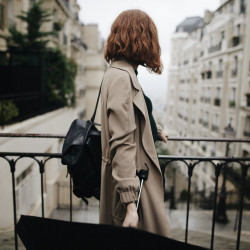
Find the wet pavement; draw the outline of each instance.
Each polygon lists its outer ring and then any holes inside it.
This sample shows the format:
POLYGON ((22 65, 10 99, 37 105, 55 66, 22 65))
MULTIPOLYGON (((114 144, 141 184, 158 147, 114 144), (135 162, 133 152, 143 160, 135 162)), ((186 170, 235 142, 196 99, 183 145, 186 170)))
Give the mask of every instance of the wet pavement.
MULTIPOLYGON (((213 211, 195 210, 191 210, 190 213, 189 220, 188 243, 210 248, 211 242, 212 212, 213 211)), ((216 223, 215 227, 214 250, 232 250, 236 248, 237 231, 234 231, 236 216, 236 211, 227 211, 229 222, 225 225, 216 223)), ((184 241, 185 239, 186 211, 184 210, 170 210, 166 208, 166 212, 168 217, 172 233, 172 237, 177 240, 184 241)), ((73 221, 91 223, 98 223, 99 216, 98 215, 99 210, 97 205, 92 205, 87 208, 84 206, 79 209, 73 210, 73 221)), ((240 249, 243 250, 250 250, 250 211, 244 211, 243 216, 240 249)), ((14 236, 12 230, 4 232, 0 232, 0 250, 5 250, 14 249, 14 236)), ((69 210, 63 209, 59 210, 55 210, 52 215, 51 218, 63 220, 69 220, 70 217, 69 210)), ((25 249, 19 241, 19 249, 25 249)))

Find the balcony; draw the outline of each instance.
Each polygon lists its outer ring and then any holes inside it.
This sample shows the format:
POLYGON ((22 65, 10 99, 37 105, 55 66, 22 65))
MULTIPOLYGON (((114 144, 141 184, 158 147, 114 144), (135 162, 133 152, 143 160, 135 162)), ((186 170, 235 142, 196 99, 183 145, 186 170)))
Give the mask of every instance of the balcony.
POLYGON ((208 127, 209 123, 207 121, 203 121, 203 125, 204 127, 208 127))
POLYGON ((216 78, 222 78, 223 74, 223 71, 221 70, 219 71, 217 71, 216 74, 216 78))
MULTIPOLYGON (((195 204, 201 208, 210 209, 211 216, 206 215, 207 223, 211 224, 210 238, 208 242, 210 249, 214 249, 216 233, 216 212, 218 208, 217 201, 221 194, 219 186, 219 179, 225 168, 229 164, 237 163, 241 176, 237 194, 240 198, 235 205, 239 208, 239 212, 237 224, 237 238, 235 243, 236 249, 240 249, 240 245, 244 247, 244 242, 241 242, 242 221, 244 220, 243 210, 249 206, 244 198, 249 196, 248 192, 245 188, 247 179, 247 171, 249 167, 250 158, 244 157, 245 158, 233 157, 235 158, 221 156, 213 157, 187 156, 182 156, 158 155, 162 171, 173 171, 175 179, 176 169, 179 165, 172 165, 181 161, 182 166, 187 168, 188 178, 185 177, 187 189, 181 192, 179 200, 175 199, 175 185, 171 186, 170 191, 165 190, 165 199, 170 201, 170 209, 174 209, 174 205, 178 203, 179 205, 186 204, 185 218, 186 217, 183 235, 187 244, 190 236, 193 233, 189 231, 193 223, 189 223, 190 216, 193 220, 197 215, 197 210, 191 210, 191 205, 195 204), (191 187, 195 184, 195 178, 193 178, 193 172, 201 166, 205 167, 204 162, 209 162, 214 170, 214 187, 210 194, 209 199, 204 195, 208 190, 201 191, 201 195, 191 187)), ((8 165, 10 170, 10 177, 12 189, 13 211, 10 211, 14 218, 14 229, 18 219, 18 209, 16 201, 16 184, 15 173, 22 167, 20 159, 28 158, 36 163, 39 170, 40 180, 41 217, 46 219, 45 202, 44 198, 46 190, 44 185, 47 172, 52 165, 46 165, 50 159, 61 159, 61 153, 44 153, 4 152, 0 152, 0 158, 4 159, 8 165)), ((168 140, 175 142, 182 141, 199 142, 242 143, 250 143, 250 139, 236 139, 214 138, 189 138, 169 137, 168 140)), ((38 138, 63 139, 65 135, 37 134, 0 134, 1 138, 20 138, 29 140, 29 138, 38 138)), ((71 178, 68 178, 68 184, 62 186, 70 192, 66 192, 68 196, 69 220, 72 222, 73 214, 76 215, 77 211, 73 209, 72 196, 72 185, 71 178)), ((14 230, 15 249, 18 249, 18 241, 17 232, 14 230)), ((79 212, 82 214, 86 211, 81 209, 79 212)), ((196 235, 197 239, 201 236, 196 235)), ((63 220, 67 220, 68 218, 63 218, 63 220)), ((202 222, 204 225, 204 217, 202 222)), ((203 147, 204 151, 207 149, 203 147)))
POLYGON ((246 137, 250 137, 250 131, 245 130, 243 133, 244 136, 246 137))
POLYGON ((234 78, 236 77, 238 72, 237 73, 237 69, 233 69, 231 73, 231 77, 234 78))
POLYGON ((219 127, 216 125, 212 125, 212 131, 213 131, 218 133, 219 131, 219 127))
POLYGON ((214 105, 216 106, 220 106, 220 103, 221 99, 219 98, 215 98, 214 101, 214 105))
POLYGON ((236 103, 235 104, 235 100, 231 100, 230 102, 229 100, 229 107, 232 107, 230 108, 235 107, 236 103))
POLYGON ((210 70, 206 70, 208 71, 201 72, 201 76, 203 80, 207 79, 211 79, 212 77, 212 71, 210 70))
POLYGON ((209 53, 211 53, 221 50, 221 46, 222 44, 220 41, 220 43, 214 46, 211 46, 208 50, 209 53))
POLYGON ((211 98, 207 97, 206 96, 205 101, 206 103, 210 103, 211 102, 211 98))

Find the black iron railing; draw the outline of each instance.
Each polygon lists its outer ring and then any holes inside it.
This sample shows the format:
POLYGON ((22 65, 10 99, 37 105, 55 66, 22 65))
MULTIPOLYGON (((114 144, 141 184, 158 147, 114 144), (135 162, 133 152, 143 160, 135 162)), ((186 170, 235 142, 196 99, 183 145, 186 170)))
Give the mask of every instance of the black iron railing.
MULTIPOLYGON (((211 229, 211 240, 210 249, 214 249, 214 236, 216 216, 218 192, 218 179, 224 168, 230 163, 236 163, 240 166, 241 172, 241 183, 240 194, 239 211, 238 228, 236 248, 238 250, 240 247, 240 242, 242 221, 244 200, 246 180, 247 172, 250 166, 250 157, 245 158, 237 157, 211 157, 181 156, 159 155, 158 157, 160 162, 161 168, 164 169, 174 162, 178 161, 183 163, 188 168, 188 179, 187 202, 186 217, 185 240, 186 244, 188 241, 189 213, 190 207, 190 197, 193 171, 200 163, 209 162, 214 167, 215 179, 215 184, 213 202, 213 213, 211 229)), ((61 153, 35 153, 13 152, 0 152, 0 158, 5 159, 8 163, 10 168, 12 184, 12 187, 14 222, 15 249, 18 249, 18 244, 16 228, 17 220, 17 211, 15 187, 16 189, 15 177, 16 165, 19 160, 23 158, 30 158, 37 162, 37 166, 39 167, 41 183, 41 216, 45 218, 44 207, 44 181, 45 165, 50 159, 61 158, 61 153)), ((191 138, 169 137, 168 141, 192 141, 190 142, 198 141, 236 143, 250 143, 250 139, 241 139, 209 138, 191 138)), ((1 133, 0 137, 21 138, 21 137, 30 138, 53 138, 62 139, 66 136, 57 134, 19 134, 1 133)), ((70 194, 69 198, 70 204, 70 221, 72 221, 72 181, 69 177, 70 194)))

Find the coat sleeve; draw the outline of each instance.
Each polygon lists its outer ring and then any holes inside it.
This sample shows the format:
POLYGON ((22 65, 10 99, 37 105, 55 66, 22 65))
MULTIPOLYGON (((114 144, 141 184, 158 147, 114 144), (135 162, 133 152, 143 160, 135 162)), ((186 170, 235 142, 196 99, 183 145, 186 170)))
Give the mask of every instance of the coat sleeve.
POLYGON ((136 127, 134 110, 132 96, 130 78, 128 74, 126 72, 110 82, 108 90, 107 105, 108 124, 110 136, 109 146, 110 144, 110 157, 112 165, 112 175, 115 181, 115 191, 120 194, 120 200, 123 205, 127 204, 137 200, 139 185, 139 180, 136 174, 136 155, 135 132, 136 127))
POLYGON ((159 137, 162 132, 163 130, 163 127, 158 123, 156 123, 157 129, 157 133, 159 137))

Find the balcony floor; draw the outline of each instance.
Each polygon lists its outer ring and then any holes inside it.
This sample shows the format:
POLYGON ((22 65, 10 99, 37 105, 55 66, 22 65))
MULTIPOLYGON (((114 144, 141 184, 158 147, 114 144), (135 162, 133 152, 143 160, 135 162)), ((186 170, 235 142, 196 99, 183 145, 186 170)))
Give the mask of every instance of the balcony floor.
MULTIPOLYGON (((190 210, 189 225, 188 241, 189 243, 209 248, 210 246, 211 223, 212 219, 212 210, 190 210)), ((225 225, 215 223, 215 232, 214 249, 219 250, 225 250, 236 249, 236 243, 237 233, 233 231, 235 220, 236 211, 226 211, 229 219, 229 223, 225 225)), ((166 208, 167 215, 170 223, 173 238, 181 241, 185 241, 185 228, 186 214, 185 207, 183 207, 183 210, 170 210, 166 208)), ((98 219, 99 217, 98 213, 99 211, 98 206, 94 206, 87 209, 84 207, 80 210, 73 210, 73 221, 91 223, 98 223, 98 219)), ((241 242, 240 247, 241 250, 250 250, 250 223, 245 223, 250 221, 250 211, 244 211, 243 215, 242 226, 241 242)), ((69 218, 69 210, 55 210, 51 217, 55 219, 62 219, 69 218)))
MULTIPOLYGON (((189 224, 188 241, 189 243, 209 248, 210 246, 211 223, 212 211, 208 210, 194 210, 190 210, 189 224)), ((217 224, 215 226, 215 231, 214 250, 230 250, 236 249, 236 242, 237 234, 233 230, 235 219, 236 211, 229 210, 227 213, 229 219, 229 223, 225 225, 217 224)), ((173 238, 177 240, 184 241, 185 237, 185 226, 186 214, 185 209, 172 210, 166 209, 167 214, 170 224, 173 238)), ((87 210, 85 206, 79 209, 73 209, 73 221, 91 223, 98 223, 99 211, 98 206, 90 206, 87 210)), ((244 211, 243 215, 241 240, 240 249, 243 250, 250 250, 250 223, 245 223, 250 221, 250 211, 244 211)), ((0 250, 5 250, 14 249, 14 242, 13 231, 9 231, 7 232, 0 232, 0 250)), ((53 211, 51 218, 65 220, 69 220, 69 209, 61 209, 53 211)), ((18 248, 22 250, 25 249, 20 242, 18 248)))

